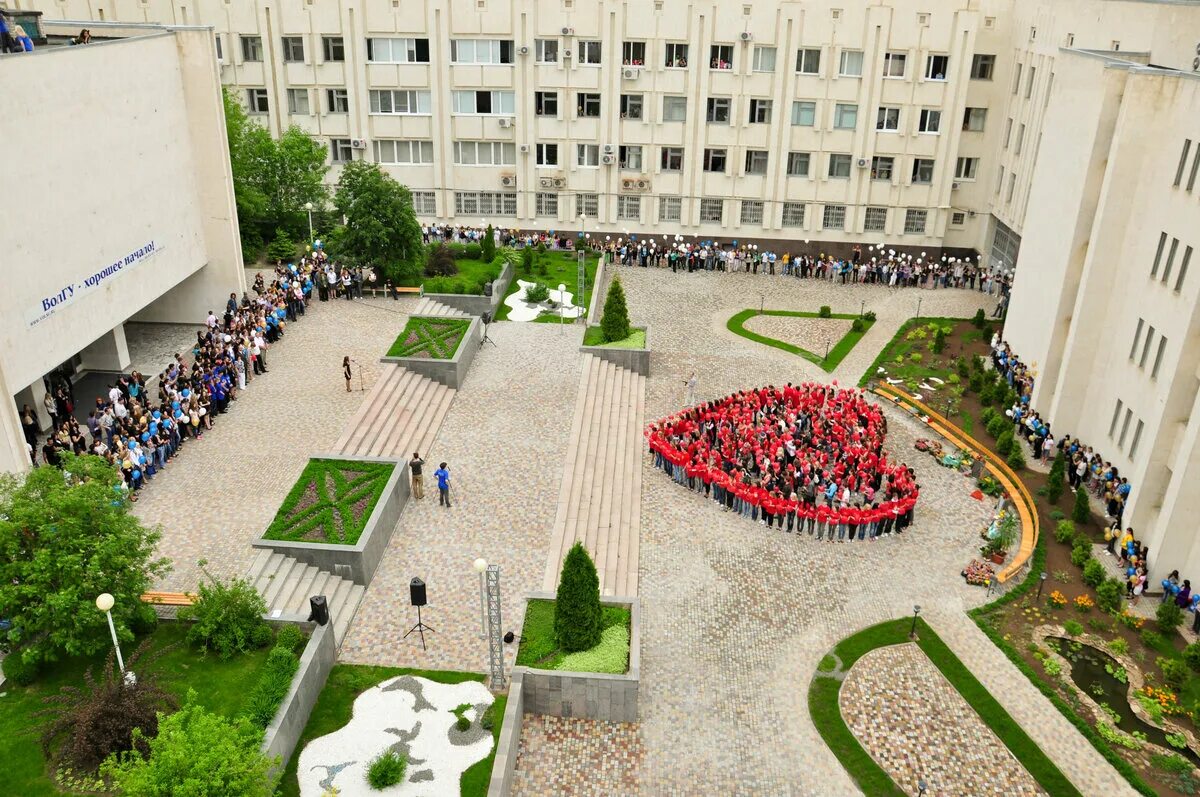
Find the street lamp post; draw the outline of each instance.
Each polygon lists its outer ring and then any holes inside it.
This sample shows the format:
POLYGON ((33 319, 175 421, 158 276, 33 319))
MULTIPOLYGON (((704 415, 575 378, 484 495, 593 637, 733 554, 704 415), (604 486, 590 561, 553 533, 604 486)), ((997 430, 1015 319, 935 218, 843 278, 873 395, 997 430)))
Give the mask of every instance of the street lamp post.
POLYGON ((312 202, 308 202, 304 205, 308 216, 309 238, 308 244, 311 245, 314 237, 313 232, 312 213, 314 209, 314 206, 312 202))
POLYGON ((1040 575, 1038 586, 1038 590, 1037 594, 1036 601, 1040 601, 1042 595, 1043 587, 1047 577, 1047 574, 1044 570, 1040 575))
POLYGON ((563 326, 565 322, 565 283, 560 283, 558 287, 560 298, 559 296, 560 332, 561 336, 563 326))
MULTIPOLYGON (((586 214, 581 212, 579 217, 580 223, 580 247, 577 251, 577 274, 578 290, 580 302, 580 307, 586 306, 586 253, 585 246, 586 236, 585 232, 586 218, 586 214)), ((581 313, 579 318, 584 319, 581 313)), ((588 322, 584 320, 585 325, 588 322)))
POLYGON ((921 301, 922 301, 920 296, 919 298, 918 296, 916 317, 919 319, 920 317, 921 301))
POLYGON ((914 605, 913 610, 913 617, 909 637, 911 639, 915 638, 916 634, 916 627, 917 619, 922 607, 918 605, 914 605))
POLYGON ((486 560, 482 557, 474 560, 473 566, 479 577, 479 588, 481 604, 481 638, 487 638, 487 617, 486 596, 485 575, 488 566, 486 560))
POLYGON ((137 682, 133 671, 126 671, 117 636, 111 614, 111 610, 116 601, 110 593, 102 593, 95 600, 97 608, 105 614, 112 639, 119 668, 126 684, 131 685, 137 682))

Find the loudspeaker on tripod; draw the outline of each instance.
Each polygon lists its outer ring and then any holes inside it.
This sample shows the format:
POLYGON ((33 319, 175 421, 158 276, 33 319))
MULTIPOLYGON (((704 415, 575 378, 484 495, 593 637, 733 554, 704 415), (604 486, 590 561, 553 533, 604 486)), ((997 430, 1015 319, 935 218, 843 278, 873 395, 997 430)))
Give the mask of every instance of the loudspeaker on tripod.
POLYGON ((427 605, 426 586, 424 582, 418 577, 414 577, 410 583, 410 600, 412 606, 421 607, 427 605))

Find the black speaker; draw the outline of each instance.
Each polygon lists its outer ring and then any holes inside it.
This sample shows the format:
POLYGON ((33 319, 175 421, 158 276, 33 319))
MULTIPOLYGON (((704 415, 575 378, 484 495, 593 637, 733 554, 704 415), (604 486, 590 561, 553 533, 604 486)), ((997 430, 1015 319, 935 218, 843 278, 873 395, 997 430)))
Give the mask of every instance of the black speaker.
POLYGON ((492 317, 490 313, 484 312, 481 317, 482 322, 484 325, 488 325, 492 322, 492 317))
POLYGON ((310 597, 310 614, 307 620, 316 622, 322 626, 327 624, 329 620, 329 611, 326 597, 322 595, 310 597))
POLYGON ((411 605, 418 607, 425 606, 427 602, 426 595, 426 584, 419 578, 414 577, 410 583, 410 595, 411 605))

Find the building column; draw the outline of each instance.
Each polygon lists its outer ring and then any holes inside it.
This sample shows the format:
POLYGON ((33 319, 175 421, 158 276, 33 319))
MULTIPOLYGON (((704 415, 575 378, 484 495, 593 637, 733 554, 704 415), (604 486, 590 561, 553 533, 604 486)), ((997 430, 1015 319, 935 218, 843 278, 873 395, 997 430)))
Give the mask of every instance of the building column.
POLYGON ((129 367, 131 360, 129 353, 123 324, 118 326, 84 348, 80 353, 82 360, 81 366, 84 371, 122 372, 129 367))
POLYGON ((18 392, 14 397, 14 404, 19 414, 21 406, 28 404, 33 410, 39 426, 39 431, 47 430, 50 426, 51 419, 43 404, 44 398, 47 392, 44 381, 40 379, 18 392))
POLYGON ((0 471, 19 473, 30 470, 31 464, 26 447, 20 420, 19 408, 13 399, 8 387, 7 378, 0 367, 0 471))

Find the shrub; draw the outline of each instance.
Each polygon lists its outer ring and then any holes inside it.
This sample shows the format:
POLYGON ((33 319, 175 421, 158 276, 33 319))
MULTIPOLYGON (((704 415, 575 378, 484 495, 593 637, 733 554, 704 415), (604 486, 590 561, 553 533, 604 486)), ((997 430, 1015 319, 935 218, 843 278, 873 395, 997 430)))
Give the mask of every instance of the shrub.
POLYGON ((1148 628, 1141 631, 1140 636, 1142 643, 1149 648, 1156 649, 1162 645, 1165 640, 1161 633, 1148 628))
POLYGON ((554 626, 556 639, 560 648, 567 653, 592 649, 600 642, 602 627, 602 612, 599 597, 599 580, 594 563, 582 545, 577 542, 570 550, 565 558, 556 597, 554 626))
POLYGON ((995 403, 994 387, 984 376, 982 387, 978 392, 978 396, 981 404, 987 408, 995 403))
POLYGON ((873 311, 866 311, 863 315, 863 319, 869 322, 873 322, 877 320, 877 314, 873 311))
POLYGON ((606 343, 623 340, 630 336, 630 325, 624 292, 619 278, 614 278, 609 288, 604 305, 601 322, 601 326, 606 343))
POLYGON ((997 453, 1006 458, 1012 451, 1015 445, 1015 441, 1013 432, 1011 428, 1008 428, 999 435, 995 446, 997 453))
POLYGON ((980 418, 985 426, 991 422, 993 418, 995 418, 997 413, 994 408, 986 406, 981 409, 980 418))
POLYGON ((970 370, 966 358, 960 355, 961 356, 956 357, 953 363, 954 371, 962 379, 967 379, 970 375, 970 370))
POLYGON ((288 624, 280 628, 276 636, 276 647, 282 647, 292 652, 298 651, 307 641, 307 636, 302 632, 298 626, 292 624, 288 624))
POLYGON ((1064 623, 1064 629, 1068 635, 1073 637, 1078 636, 1083 633, 1084 629, 1083 625, 1077 621, 1068 619, 1064 623))
POLYGON ((481 242, 481 260, 486 263, 491 263, 495 260, 496 254, 496 249, 493 226, 490 223, 487 227, 485 235, 481 242))
POLYGON ((1094 588, 1103 583, 1106 577, 1106 573, 1103 564, 1093 558, 1086 562, 1083 571, 1082 578, 1084 583, 1094 588))
POLYGON ((936 354, 940 354, 945 349, 946 343, 946 334, 944 328, 939 327, 935 332, 930 345, 930 351, 936 354))
POLYGON ((1087 562, 1092 558, 1090 546, 1086 545, 1076 545, 1072 550, 1070 557, 1072 564, 1083 568, 1087 562))
POLYGON ((460 732, 465 732, 471 728, 471 720, 467 717, 461 715, 457 717, 455 724, 456 729, 460 732))
POLYGON ((1120 611, 1124 592, 1124 586, 1122 582, 1114 578, 1108 578, 1096 588, 1097 604, 1102 611, 1113 613, 1120 611))
POLYGON ((245 714, 256 727, 265 728, 269 726, 291 686, 293 677, 299 668, 299 659, 290 649, 282 645, 278 645, 270 651, 257 682, 247 699, 245 714))
POLYGON ((1162 672, 1165 683, 1177 691, 1182 688, 1190 676, 1188 665, 1182 660, 1159 656, 1155 662, 1162 672))
POLYGON ((1050 503, 1057 503, 1062 494, 1064 487, 1065 464, 1063 452, 1060 450, 1056 455, 1051 466, 1046 487, 1046 496, 1050 503))
POLYGON ((1004 416, 997 414, 992 419, 986 426, 987 432, 994 438, 999 439, 1004 433, 1008 425, 1007 420, 1004 416))
POLYGON ((628 667, 630 640, 628 630, 623 622, 603 628, 599 644, 592 648, 567 655, 556 665, 555 669, 564 671, 605 673, 618 674, 626 672, 628 667))
POLYGON ((980 394, 984 388, 984 381, 982 375, 977 372, 972 372, 968 378, 968 386, 973 393, 980 394))
POLYGON ((1110 641, 1107 646, 1112 653, 1121 656, 1127 655, 1129 651, 1129 644, 1122 638, 1118 637, 1110 641))
POLYGON ((527 246, 522 249, 520 265, 521 272, 527 275, 531 273, 534 261, 533 251, 532 247, 527 246))
POLYGON ((495 704, 493 701, 484 711, 479 720, 481 728, 488 731, 493 729, 495 721, 495 704))
POLYGON ((1200 642, 1193 642, 1186 647, 1183 652, 1183 659, 1188 666, 1195 671, 1200 672, 1200 642))
POLYGON ((1074 504, 1072 510, 1072 519, 1078 524, 1084 524, 1090 519, 1090 506, 1089 497, 1085 487, 1081 484, 1076 490, 1074 504))
POLYGON ((1022 447, 1018 444, 1014 444, 1009 455, 1006 459, 1007 464, 1015 471, 1020 471, 1026 466, 1026 462, 1022 447))
POLYGON ((819 308, 819 312, 818 314, 820 318, 830 318, 832 315, 831 306, 824 305, 819 308))
POLYGON ((407 758, 392 750, 387 750, 372 761, 368 769, 367 780, 372 789, 381 790, 400 783, 404 776, 407 766, 407 758))
POLYGON ((190 643, 197 645, 206 653, 211 649, 222 659, 227 659, 236 653, 243 653, 255 647, 260 647, 270 642, 270 629, 261 616, 268 610, 264 599, 246 579, 234 578, 227 583, 220 582, 204 572, 209 580, 200 582, 198 599, 192 606, 181 608, 178 614, 180 619, 194 621, 188 630, 187 639, 190 643))
POLYGON ((1049 515, 1052 520, 1056 522, 1060 521, 1066 518, 1066 514, 1056 508, 1049 511, 1049 515))
POLYGON ((1168 755, 1158 754, 1153 754, 1150 759, 1152 766, 1163 771, 1178 775, 1188 775, 1192 772, 1193 766, 1188 759, 1177 753, 1173 753, 1168 755))
POLYGON ((153 632, 158 627, 158 617, 152 605, 139 601, 129 620, 129 627, 135 636, 145 636, 153 632))
POLYGON ((289 234, 281 228, 276 230, 274 238, 267 248, 267 255, 271 261, 281 260, 285 262, 292 260, 295 256, 297 249, 295 242, 291 239, 289 234))
POLYGON ((1156 611, 1156 624, 1160 631, 1167 634, 1174 632, 1184 619, 1183 610, 1172 601, 1168 601, 1160 604, 1156 611))
POLYGON ((462 257, 466 259, 478 260, 482 260, 482 246, 477 243, 468 243, 463 248, 463 253, 462 257))
POLYGON ((538 304, 549 300, 549 288, 545 283, 538 282, 531 285, 525 289, 523 296, 523 301, 533 304, 538 304))
POLYGON ((986 318, 984 308, 979 308, 975 314, 971 321, 972 325, 981 330, 986 326, 986 318))
POLYGON ((864 331, 865 327, 864 322, 860 319, 854 319, 851 324, 851 331, 856 332, 860 332, 864 331))
POLYGON ((438 277, 451 276, 458 273, 458 269, 451 251, 443 244, 438 243, 429 248, 426 259, 425 270, 425 275, 431 277, 438 277))
POLYGON ((918 352, 913 352, 908 356, 911 363, 918 364, 923 361, 923 355, 918 352))
POLYGON ((26 660, 21 649, 16 649, 8 654, 3 663, 3 669, 5 678, 20 686, 28 686, 36 680, 40 672, 41 662, 35 659, 26 660))
POLYGON ((1076 530, 1075 524, 1072 521, 1063 519, 1059 521, 1055 527, 1054 534, 1056 541, 1063 544, 1071 543, 1074 538, 1076 530))

